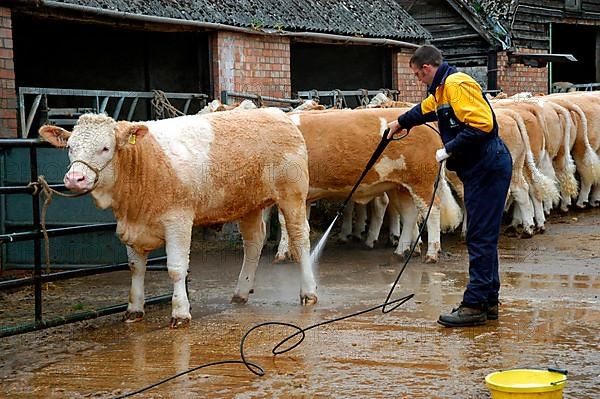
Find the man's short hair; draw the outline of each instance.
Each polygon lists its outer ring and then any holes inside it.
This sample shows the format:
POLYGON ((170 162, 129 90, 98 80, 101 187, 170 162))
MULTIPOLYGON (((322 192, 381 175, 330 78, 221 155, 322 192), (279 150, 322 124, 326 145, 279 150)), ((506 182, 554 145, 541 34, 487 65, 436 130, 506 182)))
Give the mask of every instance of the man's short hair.
POLYGON ((423 45, 416 50, 414 54, 409 61, 409 65, 413 65, 419 68, 421 68, 424 64, 428 64, 437 67, 441 65, 443 61, 443 55, 439 49, 432 45, 423 45))

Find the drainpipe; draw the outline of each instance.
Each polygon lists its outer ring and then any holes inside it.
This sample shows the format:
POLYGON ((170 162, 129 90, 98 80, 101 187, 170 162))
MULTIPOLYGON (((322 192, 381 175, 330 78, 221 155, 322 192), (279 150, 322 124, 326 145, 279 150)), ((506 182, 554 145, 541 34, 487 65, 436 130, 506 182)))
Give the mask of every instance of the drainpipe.
POLYGON ((493 48, 488 52, 487 73, 487 86, 488 90, 497 90, 498 86, 497 81, 497 74, 498 70, 497 63, 497 50, 493 48))

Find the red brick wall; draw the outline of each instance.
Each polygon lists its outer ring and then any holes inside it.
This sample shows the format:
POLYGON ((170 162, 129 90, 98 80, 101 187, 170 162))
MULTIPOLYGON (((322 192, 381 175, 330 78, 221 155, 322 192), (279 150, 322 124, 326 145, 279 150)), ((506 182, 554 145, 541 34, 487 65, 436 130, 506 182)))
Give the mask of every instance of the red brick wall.
POLYGON ((288 38, 246 34, 234 32, 220 31, 215 33, 215 37, 212 43, 213 59, 214 98, 220 98, 221 90, 235 91, 264 96, 270 96, 280 98, 291 98, 290 47, 290 42, 288 38))
POLYGON ((0 7, 0 137, 17 137, 17 102, 15 86, 15 79, 13 53, 12 26, 11 12, 10 8, 4 7, 0 7))
MULTIPOLYGON (((497 61, 498 67, 498 88, 503 90, 508 95, 513 95, 522 92, 541 93, 548 94, 548 67, 537 68, 526 66, 522 64, 516 64, 508 65, 508 57, 506 52, 499 52, 497 61)), ((540 50, 532 50, 520 48, 514 51, 520 53, 535 53, 540 50)))
POLYGON ((395 80, 394 85, 399 92, 398 99, 402 101, 413 102, 415 103, 420 102, 426 97, 426 86, 420 82, 417 79, 409 66, 409 61, 415 51, 404 51, 404 50, 396 54, 395 58, 395 62, 392 63, 393 75, 395 80))

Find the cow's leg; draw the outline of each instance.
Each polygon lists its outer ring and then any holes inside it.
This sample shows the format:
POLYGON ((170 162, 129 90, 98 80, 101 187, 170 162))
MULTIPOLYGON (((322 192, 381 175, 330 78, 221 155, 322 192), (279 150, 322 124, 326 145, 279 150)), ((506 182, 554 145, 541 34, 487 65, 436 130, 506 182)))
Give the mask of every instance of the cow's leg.
POLYGON ((300 262, 302 280, 300 294, 300 300, 303 305, 309 305, 317 302, 316 287, 310 255, 309 225, 307 218, 307 210, 302 202, 291 199, 285 199, 279 201, 279 206, 284 216, 289 236, 289 248, 292 259, 300 262))
POLYGON ((278 209, 278 218, 280 226, 281 234, 277 252, 273 263, 277 263, 285 261, 289 256, 289 250, 288 233, 286 223, 282 213, 280 209, 278 209))
POLYGON ((142 320, 144 315, 144 280, 146 268, 147 257, 147 253, 140 253, 136 251, 130 246, 126 246, 129 267, 131 271, 131 285, 127 310, 124 316, 124 322, 134 322, 142 320))
POLYGON ((171 219, 165 226, 165 237, 168 273, 173 283, 172 308, 171 327, 176 328, 189 324, 191 320, 190 305, 186 289, 186 279, 188 272, 190 247, 191 243, 192 227, 192 217, 180 216, 171 219))
POLYGON ((584 180, 582 175, 580 191, 576 204, 577 208, 585 208, 588 201, 592 186, 592 181, 587 179, 584 180))
POLYGON ((367 207, 365 204, 355 203, 356 215, 356 220, 353 225, 352 232, 352 239, 359 242, 362 240, 362 235, 365 231, 366 227, 367 215, 367 207))
POLYGON ((590 200, 590 205, 594 207, 596 207, 600 206, 600 184, 594 184, 590 200))
MULTIPOLYGON (((418 236, 418 228, 417 224, 418 216, 418 211, 410 194, 402 188, 397 190, 392 190, 388 192, 390 203, 390 207, 394 207, 400 215, 403 227, 397 248, 394 252, 394 254, 404 259, 408 256, 411 247, 418 236)), ((415 248, 415 254, 420 255, 420 244, 419 242, 415 248)))
POLYGON ((342 219, 343 217, 341 229, 339 235, 339 241, 343 242, 347 242, 349 237, 352 233, 353 223, 353 218, 354 202, 350 201, 346 206, 343 212, 342 219))
POLYGON ((387 207, 389 203, 389 197, 384 193, 383 195, 379 196, 372 200, 371 205, 371 217, 369 225, 368 233, 366 238, 365 245, 369 248, 373 248, 375 243, 378 239, 385 215, 387 207))
POLYGON ((440 210, 440 203, 434 200, 427 222, 427 226, 428 246, 426 256, 424 262, 427 263, 436 263, 439 258, 439 253, 441 250, 441 242, 440 233, 441 229, 440 210))
POLYGON ((388 209, 389 236, 389 241, 393 247, 398 246, 400 235, 400 225, 401 227, 400 218, 400 214, 398 210, 393 206, 389 206, 388 209))
POLYGON ((239 224, 241 234, 243 239, 244 257, 242 266, 234 294, 232 298, 232 303, 243 303, 247 302, 249 294, 254 286, 255 273, 258 266, 259 260, 263 245, 266 231, 264 221, 261 215, 261 210, 257 210, 248 214, 241 219, 239 224))
POLYGON ((518 213, 514 216, 518 217, 513 223, 521 221, 523 231, 519 232, 522 238, 530 238, 533 236, 534 222, 534 214, 533 207, 528 194, 529 186, 525 179, 521 177, 520 178, 513 175, 514 183, 511 187, 511 192, 513 195, 515 202, 515 209, 518 213))

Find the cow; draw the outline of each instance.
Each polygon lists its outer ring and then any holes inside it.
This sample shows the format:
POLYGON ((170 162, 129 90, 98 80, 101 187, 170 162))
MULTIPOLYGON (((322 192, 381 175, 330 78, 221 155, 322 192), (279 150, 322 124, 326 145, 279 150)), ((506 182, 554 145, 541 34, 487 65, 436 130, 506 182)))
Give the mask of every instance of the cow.
MULTIPOLYGON (((408 109, 388 108, 371 108, 352 110, 333 110, 293 113, 288 115, 299 128, 306 140, 309 158, 310 187, 308 198, 309 203, 323 198, 344 199, 349 193, 381 139, 388 122, 396 118, 408 109)), ((432 200, 434 184, 439 165, 435 159, 435 151, 442 146, 441 138, 434 130, 426 126, 419 126, 412 129, 408 137, 398 142, 391 142, 365 178, 353 197, 354 202, 365 203, 387 192, 390 207, 394 207, 401 215, 404 228, 394 254, 403 257, 417 238, 417 221, 432 200)), ((428 234, 428 246, 425 263, 437 262, 440 249, 440 198, 435 198, 427 224, 428 234)), ((282 226, 282 239, 276 256, 277 260, 285 259, 287 248, 284 226, 282 226)), ((459 222, 463 215, 451 214, 459 222)), ((446 184, 441 184, 442 189, 450 190, 446 184)), ((454 210, 460 212, 460 208, 454 203, 454 210)), ((453 198, 450 193, 445 198, 453 198)), ((444 220, 443 224, 453 224, 444 220)))
POLYGON ((593 205, 600 204, 600 159, 599 155, 600 149, 600 98, 595 94, 582 94, 575 92, 566 94, 554 94, 544 97, 544 101, 550 101, 569 110, 576 130, 574 143, 571 150, 580 179, 580 188, 576 206, 580 208, 585 207, 586 201, 593 205), (590 191, 592 194, 590 199, 590 191))
POLYGON ((186 116, 156 121, 138 122, 116 121, 104 114, 86 114, 81 116, 71 132, 55 126, 42 126, 40 135, 57 147, 68 147, 71 164, 64 178, 66 188, 83 193, 89 189, 97 207, 104 209, 111 208, 117 221, 117 234, 126 247, 132 278, 128 307, 124 319, 129 322, 141 320, 144 315, 144 274, 148 252, 165 245, 168 273, 173 283, 171 328, 189 324, 191 319, 190 308, 185 286, 188 269, 192 227, 240 220, 240 229, 243 239, 244 259, 232 302, 245 303, 254 284, 255 274, 265 235, 262 209, 276 203, 283 213, 289 230, 291 251, 302 267, 300 297, 302 304, 316 304, 316 285, 310 261, 309 229, 305 211, 308 183, 307 151, 302 134, 282 111, 273 108, 186 116))
POLYGON ((519 123, 523 121, 526 135, 527 155, 532 155, 526 159, 526 176, 529 180, 530 196, 533 203, 535 219, 538 230, 543 232, 545 229, 545 222, 544 201, 551 203, 558 202, 559 197, 558 184, 555 172, 551 165, 546 167, 547 175, 540 172, 540 164, 550 164, 549 156, 546 149, 546 124, 543 113, 543 108, 540 104, 530 101, 525 101, 501 100, 493 105, 495 110, 502 108, 508 108, 520 115, 519 123))

